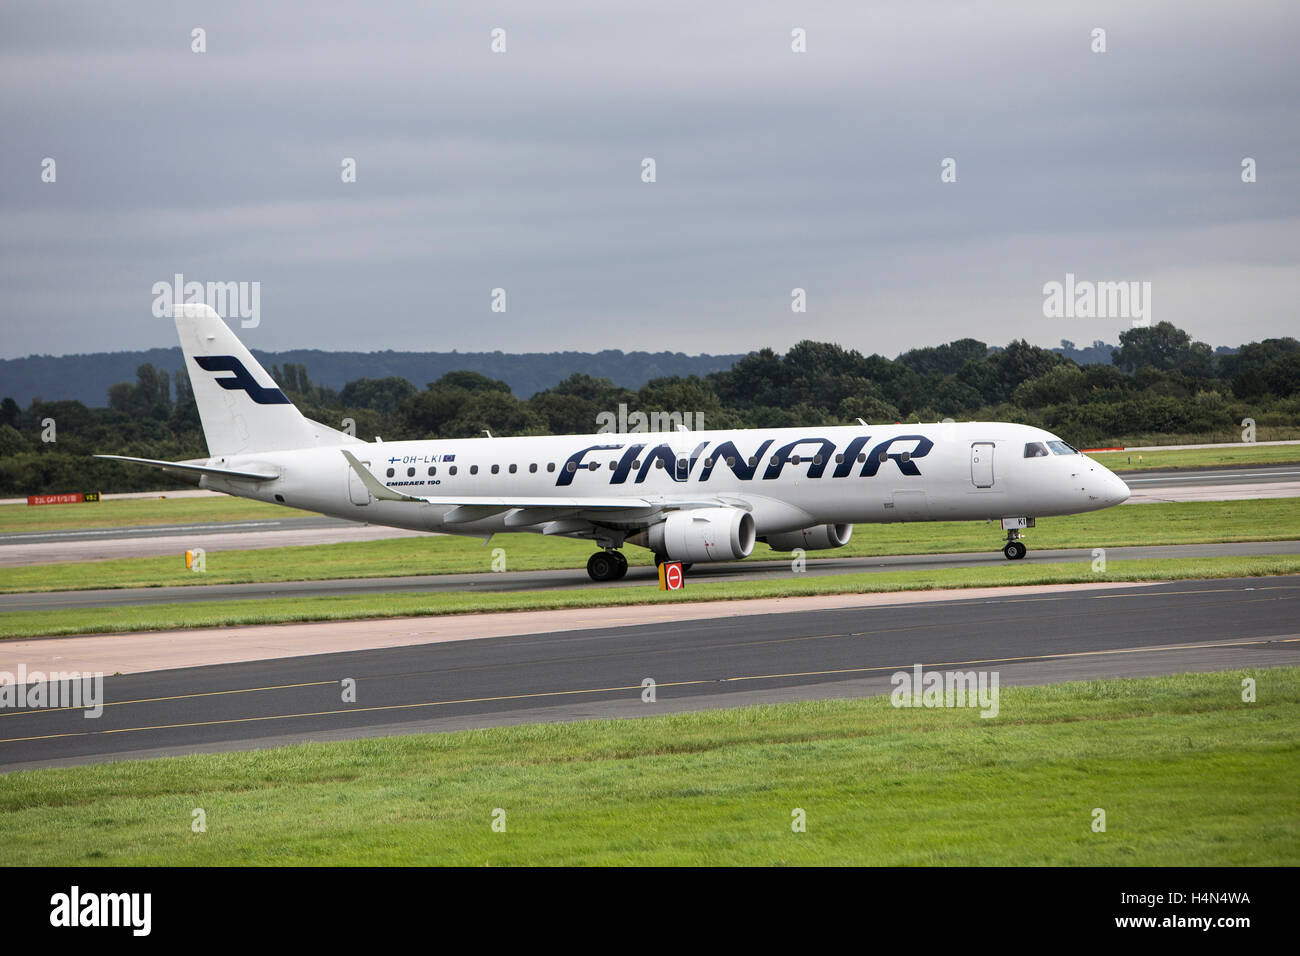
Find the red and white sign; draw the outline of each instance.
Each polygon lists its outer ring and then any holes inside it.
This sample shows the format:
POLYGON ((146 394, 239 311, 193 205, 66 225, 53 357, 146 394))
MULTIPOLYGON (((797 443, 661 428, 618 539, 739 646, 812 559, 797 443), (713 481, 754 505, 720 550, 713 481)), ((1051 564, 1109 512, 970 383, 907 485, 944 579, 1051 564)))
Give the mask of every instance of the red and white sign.
POLYGON ((69 493, 27 496, 27 502, 29 506, 40 505, 92 502, 97 502, 101 499, 98 491, 89 493, 69 493))
POLYGON ((666 562, 660 566, 661 590, 678 590, 684 588, 684 574, 681 562, 666 562))

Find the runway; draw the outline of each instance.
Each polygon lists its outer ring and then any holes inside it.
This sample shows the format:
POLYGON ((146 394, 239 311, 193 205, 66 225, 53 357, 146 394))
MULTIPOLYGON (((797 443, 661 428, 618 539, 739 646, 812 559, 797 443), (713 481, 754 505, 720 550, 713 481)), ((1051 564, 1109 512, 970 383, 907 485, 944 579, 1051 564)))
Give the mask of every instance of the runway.
MULTIPOLYGON (((658 572, 650 566, 632 567, 622 581, 596 583, 580 568, 539 571, 468 573, 281 582, 154 587, 0 594, 0 612, 111 607, 294 597, 408 593, 550 591, 652 585, 658 572)), ((816 577, 839 574, 937 570, 1004 565, 1006 560, 997 548, 1001 542, 996 530, 991 533, 989 552, 808 559, 801 575, 816 577)), ((1300 554, 1300 540, 1106 548, 1107 560, 1170 558, 1188 559, 1250 555, 1300 554)), ((746 561, 695 565, 688 574, 688 581, 717 581, 736 582, 770 580, 776 575, 791 576, 791 561, 746 561)), ((1064 549, 1031 551, 1019 564, 1070 562, 1092 563, 1092 549, 1064 549)))
POLYGON ((373 525, 320 515, 301 517, 286 508, 284 518, 248 521, 62 530, 0 534, 0 567, 9 567, 134 557, 177 556, 190 548, 202 548, 208 551, 246 550, 378 540, 427 535, 422 532, 373 525))
MULTIPOLYGON (((271 746, 283 743, 598 717, 637 716, 775 701, 888 693, 892 674, 921 663, 926 669, 996 670, 1002 685, 1300 664, 1300 575, 1038 592, 1003 588, 994 596, 880 603, 745 616, 720 616, 583 630, 545 629, 532 633, 105 677, 104 715, 89 721, 77 710, 0 711, 0 770, 114 759, 271 746), (355 701, 343 700, 344 679, 355 680, 355 701), (655 681, 655 702, 642 699, 646 678, 655 681)), ((997 719, 1015 720, 1014 709, 1005 702, 997 719)), ((1223 692, 1239 699, 1240 687, 1226 680, 1223 692)))
MULTIPOLYGON (((209 551, 259 549, 301 545, 314 545, 415 536, 421 533, 284 509, 284 517, 251 521, 0 533, 0 567, 8 567, 129 557, 180 555, 188 548, 202 548, 209 551)), ((1251 498, 1300 497, 1300 466, 1272 466, 1120 472, 1133 492, 1128 504, 1173 501, 1233 500, 1251 498)))
POLYGON ((1131 495, 1126 504, 1140 504, 1153 502, 1235 500, 1258 498, 1300 497, 1300 467, 1292 465, 1226 466, 1213 469, 1176 469, 1156 471, 1119 472, 1120 477, 1130 486, 1131 495))

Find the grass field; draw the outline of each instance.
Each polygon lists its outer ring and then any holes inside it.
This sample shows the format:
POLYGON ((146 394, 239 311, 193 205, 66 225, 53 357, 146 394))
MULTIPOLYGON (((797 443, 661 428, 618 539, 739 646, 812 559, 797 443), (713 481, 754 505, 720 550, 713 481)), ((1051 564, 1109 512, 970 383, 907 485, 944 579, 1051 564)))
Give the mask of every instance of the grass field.
POLYGON ((212 497, 166 497, 166 491, 155 498, 115 499, 92 503, 34 506, 23 504, 0 505, 0 534, 38 531, 201 523, 303 517, 313 513, 270 504, 226 496, 212 497))
POLYGON ((972 709, 894 709, 887 697, 792 704, 623 720, 499 728, 441 735, 417 735, 0 775, 0 844, 9 865, 857 865, 1295 865, 1300 862, 1300 792, 1295 785, 1300 729, 1300 668, 1275 669, 1002 689, 999 717, 984 720, 972 709), (1241 702, 1241 680, 1257 680, 1258 703, 1241 702), (1106 832, 1092 832, 1095 807, 1106 811, 1106 832), (196 807, 205 812, 207 832, 191 831, 196 807), (792 832, 794 810, 806 813, 806 832, 792 832), (491 829, 496 810, 504 811, 505 832, 491 829))
MULTIPOLYGON (((186 570, 183 557, 187 539, 177 537, 177 555, 0 568, 0 593, 126 587, 191 586, 252 582, 316 580, 491 571, 495 548, 503 548, 508 571, 584 567, 594 547, 586 542, 529 534, 498 534, 486 548, 480 540, 448 536, 410 537, 377 541, 206 553, 204 573, 186 570)), ((1024 538, 1032 549, 1083 548, 1237 541, 1287 540, 1300 537, 1300 499, 1262 499, 1221 502, 1174 502, 1043 519, 1024 538)), ((845 548, 807 554, 810 559, 881 555, 968 552, 998 553, 1003 535, 996 525, 979 522, 936 522, 916 524, 859 525, 845 548)), ((624 551, 633 565, 650 565, 650 553, 637 547, 624 551)), ((750 560, 789 559, 759 544, 750 560)))
POLYGON ((818 576, 773 573, 772 577, 750 582, 691 582, 684 591, 664 592, 652 584, 579 588, 559 591, 400 593, 239 600, 32 611, 11 611, 0 614, 0 640, 28 637, 316 621, 649 604, 848 593, 866 593, 972 587, 1070 583, 1176 580, 1200 578, 1261 576, 1300 573, 1300 555, 1190 559, 1111 560, 1104 574, 1092 571, 1089 559, 1070 563, 1023 564, 998 560, 988 567, 818 576))
POLYGON ((1089 453, 1091 457, 1115 472, 1183 468, 1207 468, 1231 465, 1300 464, 1300 445, 1278 446, 1241 445, 1229 448, 1143 452, 1089 453))

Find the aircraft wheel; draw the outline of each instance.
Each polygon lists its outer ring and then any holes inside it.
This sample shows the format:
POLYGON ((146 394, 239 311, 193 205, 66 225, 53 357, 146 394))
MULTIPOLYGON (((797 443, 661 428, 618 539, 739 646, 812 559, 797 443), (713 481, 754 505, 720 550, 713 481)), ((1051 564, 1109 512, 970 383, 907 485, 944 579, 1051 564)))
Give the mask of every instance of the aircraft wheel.
POLYGON ((1023 558, 1027 552, 1027 548, 1021 541, 1010 541, 1003 547, 1003 553, 1008 560, 1018 560, 1023 558))
POLYGON ((587 566, 588 573, 593 581, 601 582, 614 580, 621 576, 619 572, 620 565, 614 553, 602 551, 594 554, 590 557, 587 566))
POLYGON ((627 575, 629 565, 626 558, 621 552, 615 551, 610 553, 615 558, 617 567, 614 580, 621 579, 627 575))

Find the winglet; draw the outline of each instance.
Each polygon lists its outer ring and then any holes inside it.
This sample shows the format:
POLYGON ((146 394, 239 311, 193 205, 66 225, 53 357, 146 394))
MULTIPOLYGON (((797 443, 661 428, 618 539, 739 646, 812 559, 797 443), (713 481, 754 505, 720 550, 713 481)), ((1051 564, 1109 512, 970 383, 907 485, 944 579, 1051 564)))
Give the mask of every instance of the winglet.
POLYGON ((374 498, 382 500, 407 501, 423 501, 424 499, 397 492, 385 486, 349 451, 341 449, 342 453, 361 480, 369 492, 374 498))

